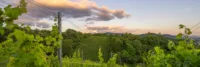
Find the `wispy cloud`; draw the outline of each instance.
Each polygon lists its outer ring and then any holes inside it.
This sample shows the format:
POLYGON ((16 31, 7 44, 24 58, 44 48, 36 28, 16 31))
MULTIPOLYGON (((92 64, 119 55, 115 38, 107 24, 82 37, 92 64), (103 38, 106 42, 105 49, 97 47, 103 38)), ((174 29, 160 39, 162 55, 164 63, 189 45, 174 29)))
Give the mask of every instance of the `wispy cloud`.
POLYGON ((137 29, 130 29, 126 28, 123 26, 87 26, 86 28, 86 32, 99 33, 111 32, 114 33, 133 33, 139 30, 137 29))
MULTIPOLYGON (((43 5, 49 8, 49 9, 62 12, 64 15, 65 13, 64 17, 81 18, 86 18, 86 21, 92 21, 90 20, 99 21, 108 21, 116 18, 119 19, 126 18, 124 17, 129 17, 130 15, 126 13, 124 13, 126 12, 122 9, 113 10, 109 8, 106 6, 102 5, 101 7, 96 4, 95 2, 87 0, 79 0, 75 1, 71 0, 34 0, 35 2, 43 5), (69 16, 66 16, 67 15, 69 16)), ((29 14, 32 16, 39 17, 48 17, 52 15, 52 12, 51 11, 47 11, 38 6, 35 5, 31 5, 31 3, 28 7, 29 14)))
MULTIPOLYGON (((38 19, 36 20, 43 18, 53 18, 51 17, 56 16, 55 12, 62 12, 63 16, 63 17, 72 18, 84 18, 84 21, 87 21, 88 24, 93 24, 94 21, 107 21, 115 19, 121 19, 131 16, 124 11, 126 10, 121 9, 117 9, 115 10, 111 9, 104 5, 100 6, 96 5, 98 4, 93 1, 87 0, 26 0, 28 4, 27 7, 27 11, 28 11, 27 15, 31 16, 32 19, 38 19)), ((24 15, 22 15, 21 18, 18 19, 25 24, 31 25, 35 25, 37 26, 44 25, 37 22, 28 20, 26 20, 30 18, 28 18, 24 15)), ((16 5, 18 5, 20 0, 4 0, 0 1, 2 3, 16 5)), ((46 25, 42 27, 44 27, 49 26, 45 24, 46 25)))

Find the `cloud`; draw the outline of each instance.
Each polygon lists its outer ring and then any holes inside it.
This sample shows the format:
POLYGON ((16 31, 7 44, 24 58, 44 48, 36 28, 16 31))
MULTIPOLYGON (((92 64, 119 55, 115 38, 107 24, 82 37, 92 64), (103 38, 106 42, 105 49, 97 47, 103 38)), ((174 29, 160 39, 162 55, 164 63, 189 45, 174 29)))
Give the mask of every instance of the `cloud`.
POLYGON ((51 22, 44 19, 42 19, 38 21, 36 18, 25 15, 23 15, 18 18, 20 19, 13 21, 17 24, 22 24, 36 27, 43 28, 50 28, 51 26, 52 25, 48 22, 51 22))
POLYGON ((171 34, 175 31, 170 32, 166 32, 166 30, 162 30, 148 29, 130 29, 123 26, 114 26, 110 25, 112 26, 87 26, 84 32, 87 33, 104 33, 108 32, 115 33, 125 33, 140 34, 144 34, 149 32, 154 33, 159 33, 160 30, 160 33, 167 33, 171 34))
POLYGON ((114 10, 107 8, 109 7, 104 6, 104 5, 100 7, 101 6, 98 6, 95 2, 87 0, 75 0, 77 1, 71 0, 36 0, 32 1, 29 1, 28 8, 28 14, 35 17, 41 17, 39 18, 52 16, 56 15, 51 12, 53 11, 46 11, 49 10, 54 10, 62 12, 64 15, 64 17, 81 18, 86 18, 86 21, 92 21, 90 20, 97 21, 107 21, 117 18, 117 19, 121 19, 127 17, 131 16, 130 15, 126 13, 125 12, 123 9, 114 10), (41 8, 42 7, 34 4, 33 5, 33 1, 34 3, 38 3, 44 6, 49 7, 47 9, 41 8), (66 16, 67 15, 69 16, 66 16))
POLYGON ((94 24, 96 22, 86 22, 86 26, 88 24, 94 24))
MULTIPOLYGON (((125 10, 121 9, 114 10, 107 7, 108 6, 101 5, 103 6, 98 6, 94 1, 86 0, 26 0, 27 4, 28 2, 27 9, 27 15, 32 17, 34 19, 41 20, 39 19, 46 18, 53 18, 51 17, 56 16, 55 12, 62 12, 63 17, 69 18, 67 17, 74 18, 84 18, 84 22, 85 21, 89 22, 86 24, 93 24, 93 22, 98 21, 109 21, 115 19, 121 19, 129 17, 130 15, 125 12, 125 10)), ((22 15, 20 19, 19 17, 19 21, 23 22, 24 24, 40 26, 42 25, 46 25, 42 27, 48 27, 45 22, 45 24, 41 24, 37 22, 39 21, 34 21, 26 20, 27 18, 26 16, 22 15)), ((2 0, 1 3, 11 4, 15 6, 18 5, 20 0, 2 0)))
POLYGON ((19 5, 19 1, 21 0, 0 0, 0 6, 1 8, 7 6, 9 4, 13 6, 15 6, 19 5))
POLYGON ((40 22, 42 23, 37 23, 36 26, 42 28, 50 28, 51 26, 45 22, 40 22))
POLYGON ((133 33, 139 30, 135 29, 135 30, 132 29, 128 29, 123 26, 87 26, 89 27, 85 27, 87 28, 87 32, 98 33, 112 32, 113 33, 133 33))

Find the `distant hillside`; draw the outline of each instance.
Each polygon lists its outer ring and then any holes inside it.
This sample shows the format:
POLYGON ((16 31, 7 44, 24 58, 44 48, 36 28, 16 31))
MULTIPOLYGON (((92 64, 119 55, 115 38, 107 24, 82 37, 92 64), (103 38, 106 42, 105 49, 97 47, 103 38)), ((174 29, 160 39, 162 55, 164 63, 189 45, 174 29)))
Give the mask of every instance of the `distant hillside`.
POLYGON ((165 34, 163 34, 164 37, 172 39, 175 39, 177 37, 175 35, 165 34))
MULTIPOLYGON (((176 39, 176 35, 166 34, 161 34, 161 35, 167 38, 172 39, 176 39)), ((145 34, 140 34, 139 36, 143 37, 149 34, 153 35, 151 36, 156 36, 160 35, 160 34, 154 33, 147 33, 145 34)), ((189 37, 195 40, 200 40, 200 36, 191 36, 189 37)), ((114 34, 116 34, 121 35, 125 33, 119 33, 107 32, 103 33, 106 34, 111 34, 109 35, 114 34)))

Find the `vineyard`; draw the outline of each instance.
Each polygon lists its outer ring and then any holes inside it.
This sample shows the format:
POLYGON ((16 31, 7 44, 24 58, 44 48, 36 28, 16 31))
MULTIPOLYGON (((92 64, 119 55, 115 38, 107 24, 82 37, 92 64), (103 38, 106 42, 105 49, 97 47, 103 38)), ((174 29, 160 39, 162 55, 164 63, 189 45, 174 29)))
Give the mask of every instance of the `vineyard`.
POLYGON ((58 53, 57 50, 60 46, 61 39, 63 44, 62 49, 63 54, 62 57, 62 66, 65 67, 200 67, 200 51, 199 44, 194 44, 195 41, 189 37, 192 33, 189 28, 183 25, 179 25, 180 30, 184 30, 184 33, 179 33, 174 39, 165 37, 160 34, 149 33, 142 35, 135 35, 127 33, 123 34, 107 34, 101 33, 97 34, 83 33, 70 29, 67 30, 61 34, 59 34, 58 25, 56 24, 57 20, 55 20, 55 23, 51 30, 32 30, 29 26, 23 25, 14 24, 14 20, 17 20, 20 15, 27 13, 26 8, 27 4, 25 0, 21 0, 19 5, 15 7, 9 5, 3 8, 0 8, 0 67, 59 67, 58 53))
MULTIPOLYGON (((18 16, 19 16, 27 12, 26 9, 26 4, 24 0, 21 0, 20 5, 16 7, 11 7, 11 5, 9 5, 3 9, 0 10, 0 14, 1 18, 0 19, 1 23, 0 25, 1 35, 6 35, 6 38, 0 44, 0 61, 1 67, 3 66, 12 67, 57 67, 59 66, 57 56, 55 53, 55 49, 57 49, 60 45, 59 43, 62 38, 63 37, 59 34, 57 25, 53 26, 50 35, 43 37, 39 35, 35 35, 31 34, 31 30, 29 26, 22 26, 23 29, 20 29, 18 25, 17 25, 12 22, 18 18, 18 16), (4 33, 7 32, 10 31, 10 33, 4 33), (5 26, 3 25, 6 24, 5 26)), ((100 50, 100 54, 101 62, 95 62, 84 60, 80 58, 80 52, 75 52, 73 58, 67 58, 69 57, 63 58, 63 63, 64 67, 98 67, 104 67, 117 66, 119 67, 121 65, 116 64, 116 59, 117 55, 115 55, 107 62, 109 63, 104 63, 101 57, 102 55, 100 50)))

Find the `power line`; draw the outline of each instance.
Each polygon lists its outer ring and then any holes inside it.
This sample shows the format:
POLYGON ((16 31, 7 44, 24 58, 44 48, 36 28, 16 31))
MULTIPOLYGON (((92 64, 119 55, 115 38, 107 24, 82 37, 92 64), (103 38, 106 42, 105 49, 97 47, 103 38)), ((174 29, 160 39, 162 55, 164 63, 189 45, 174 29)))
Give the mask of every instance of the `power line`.
MULTIPOLYGON (((46 8, 45 9, 54 13, 56 13, 56 12, 45 6, 38 3, 34 1, 35 2, 27 0, 29 2, 42 8, 46 8)), ((67 18, 71 18, 69 17, 70 16, 66 17, 66 20, 73 26, 78 29, 80 29, 78 25, 77 27, 76 23, 75 25, 74 22, 71 21, 67 18)), ((66 14, 65 16, 67 16, 66 14)))
POLYGON ((45 9, 54 13, 57 13, 51 9, 50 8, 38 3, 39 2, 37 2, 33 0, 32 1, 26 0, 29 2, 40 7, 45 9))
POLYGON ((37 3, 33 2, 27 0, 29 3, 37 6, 41 8, 48 12, 45 12, 44 13, 48 15, 48 13, 46 13, 49 12, 49 11, 53 13, 54 17, 57 13, 55 11, 51 10, 48 8, 44 6, 40 5, 37 5, 40 3, 35 2, 37 3))
POLYGON ((35 21, 35 19, 31 18, 32 17, 26 14, 23 15, 28 16, 25 18, 28 18, 33 21, 35 21))
MULTIPOLYGON (((44 9, 44 10, 53 12, 55 14, 57 13, 51 9, 50 8, 39 3, 33 0, 32 1, 28 0, 25 1, 28 1, 29 3, 33 3, 32 4, 44 9)), ((80 29, 80 27, 73 23, 75 22, 72 21, 68 19, 70 18, 72 18, 67 15, 64 16, 68 16, 66 18, 67 22, 68 22, 73 26, 78 29, 80 29)), ((26 17, 31 19, 29 20, 36 21, 32 19, 34 18, 32 18, 28 15, 25 14, 25 16, 28 16, 26 17)), ((18 22, 20 22, 19 20, 18 22)), ((4 5, 5 5, 5 4, 4 3, 4 5)), ((64 4, 63 3, 63 5, 64 5, 64 4)))
MULTIPOLYGON (((191 28, 192 29, 199 25, 200 23, 200 22, 198 23, 191 28)), ((200 27, 200 26, 198 27, 191 32, 193 32, 199 29, 200 27)))
POLYGON ((80 27, 75 24, 73 24, 75 23, 71 21, 67 18, 66 17, 67 23, 68 21, 71 25, 80 30, 80 27))
POLYGON ((198 23, 191 28, 192 29, 199 25, 200 23, 200 22, 198 23))
POLYGON ((71 23, 77 27, 79 28, 80 27, 75 24, 74 23, 74 22, 70 20, 71 18, 71 17, 65 14, 66 17, 64 18, 68 21, 70 22, 68 23, 71 23))
POLYGON ((198 27, 191 32, 193 32, 199 29, 200 27, 200 26, 198 27))
MULTIPOLYGON (((64 18, 66 18, 66 19, 71 25, 80 30, 80 27, 75 24, 73 23, 75 22, 68 20, 72 18, 71 17, 65 14, 65 16, 68 16, 64 18)), ((69 14, 71 13, 67 12, 65 12, 69 14)), ((65 4, 61 4, 64 5, 65 7, 65 4)))

